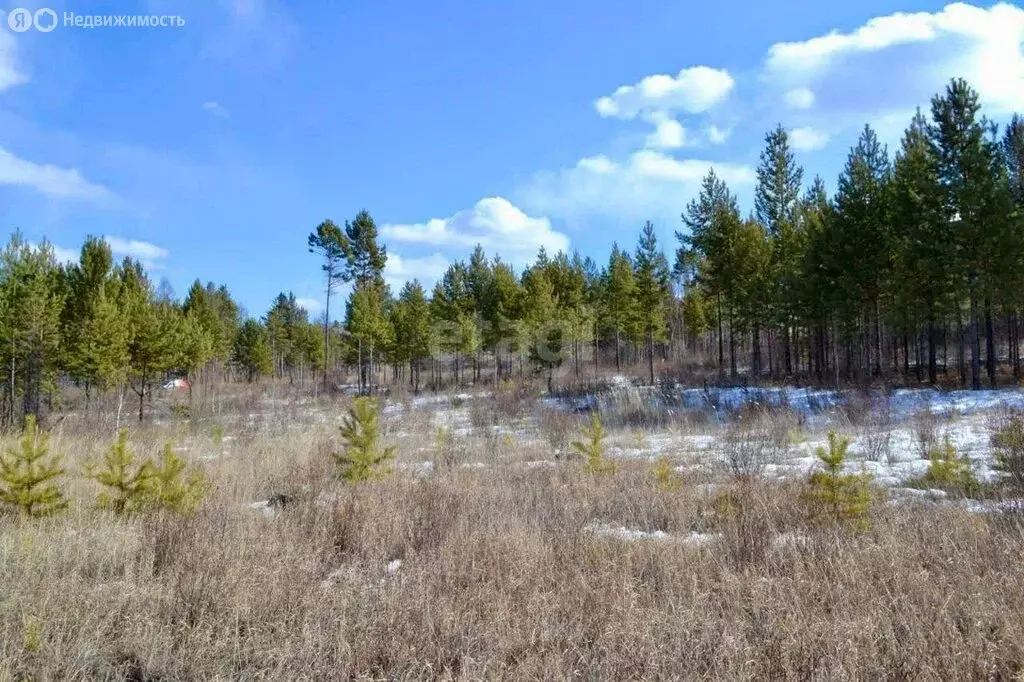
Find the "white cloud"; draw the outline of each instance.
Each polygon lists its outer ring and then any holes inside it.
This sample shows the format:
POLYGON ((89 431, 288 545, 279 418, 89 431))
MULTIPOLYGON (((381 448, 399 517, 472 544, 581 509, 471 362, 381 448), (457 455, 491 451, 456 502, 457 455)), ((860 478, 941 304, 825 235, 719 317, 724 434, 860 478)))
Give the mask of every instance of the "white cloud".
POLYGON ((731 129, 724 129, 712 124, 705 128, 706 137, 711 144, 722 144, 728 139, 731 133, 731 129))
POLYGON ((28 79, 17 66, 16 42, 13 34, 3 27, 7 20, 7 14, 0 11, 0 50, 0 92, 12 87, 26 83, 28 79))
POLYGON ((645 142, 646 147, 654 149, 674 149, 682 147, 687 143, 686 129, 676 120, 665 116, 656 116, 652 119, 656 126, 655 131, 648 135, 645 142))
POLYGON ((823 148, 828 142, 830 138, 828 134, 809 126, 796 128, 789 132, 789 138, 794 150, 799 151, 811 151, 823 148))
MULTIPOLYGON (((80 258, 80 252, 49 243, 52 252, 57 263, 62 264, 70 264, 77 263, 80 258)), ((34 242, 28 241, 28 246, 33 249, 37 249, 41 246, 34 242)))
POLYGON ((143 241, 107 235, 104 239, 110 247, 112 254, 119 257, 129 257, 139 261, 148 269, 161 269, 162 265, 158 262, 169 255, 169 251, 162 247, 143 241))
POLYGON ((712 166, 718 176, 734 188, 750 187, 754 180, 754 171, 747 165, 696 159, 680 159, 652 150, 640 150, 618 163, 604 156, 582 158, 575 166, 555 172, 538 173, 520 189, 517 197, 523 205, 535 211, 576 221, 584 221, 590 218, 613 218, 618 221, 667 220, 676 223, 682 206, 699 191, 701 180, 712 166))
POLYGON ((805 87, 791 89, 784 94, 784 101, 786 106, 791 109, 809 109, 814 105, 815 97, 813 91, 805 87))
POLYGON ((551 252, 568 249, 569 241, 566 236, 553 230, 550 221, 545 217, 533 218, 504 198, 490 197, 479 200, 474 207, 460 211, 447 218, 435 218, 423 223, 407 225, 385 225, 381 231, 386 239, 398 242, 457 247, 461 249, 470 248, 479 242, 490 255, 497 253, 510 262, 518 263, 530 260, 542 246, 551 252))
POLYGON ((229 111, 219 103, 215 101, 207 101, 202 104, 203 110, 216 117, 225 119, 230 117, 229 111))
POLYGON ((29 187, 45 195, 66 199, 81 199, 101 202, 113 200, 113 195, 108 189, 85 180, 77 169, 66 169, 48 164, 39 164, 19 158, 0 147, 0 185, 15 185, 29 187))
POLYGON ((312 316, 314 316, 323 310, 323 304, 320 300, 313 298, 296 298, 296 304, 307 311, 312 316))
MULTIPOLYGON (((404 257, 392 252, 388 254, 388 259, 384 273, 386 279, 392 288, 393 294, 397 295, 405 282, 417 279, 429 291, 435 282, 442 276, 449 266, 450 262, 443 254, 435 253, 426 257, 404 257)), ((459 257, 465 257, 461 253, 459 257)))
POLYGON ((916 103, 938 90, 952 77, 964 77, 976 88, 990 111, 1004 113, 1024 108, 1024 9, 1007 3, 996 4, 988 9, 956 2, 937 12, 899 13, 874 18, 849 33, 836 31, 804 41, 777 43, 770 48, 765 66, 768 80, 804 87, 815 81, 832 88, 834 99, 846 101, 841 95, 864 88, 876 110, 916 103), (890 68, 898 60, 899 69, 890 68))
POLYGON ((659 112, 675 112, 698 113, 704 112, 725 99, 734 86, 734 81, 728 71, 704 66, 683 69, 675 76, 660 74, 650 75, 633 85, 621 85, 612 95, 602 97, 595 102, 595 108, 602 117, 633 119, 644 113, 659 112))

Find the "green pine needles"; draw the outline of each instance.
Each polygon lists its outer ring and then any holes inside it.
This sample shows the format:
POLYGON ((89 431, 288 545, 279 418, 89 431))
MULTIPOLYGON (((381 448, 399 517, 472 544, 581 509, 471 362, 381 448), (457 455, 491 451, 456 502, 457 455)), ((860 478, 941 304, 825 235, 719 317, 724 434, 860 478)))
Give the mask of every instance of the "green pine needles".
POLYGON ((809 486, 805 499, 810 505, 813 514, 819 518, 825 518, 835 521, 853 521, 857 523, 864 523, 871 502, 870 475, 846 474, 841 473, 849 445, 849 439, 841 437, 831 431, 828 436, 829 449, 818 447, 816 454, 825 468, 812 473, 808 482, 809 486))
POLYGON ((607 433, 597 413, 593 412, 591 419, 591 423, 583 429, 584 440, 575 441, 571 444, 573 449, 585 458, 585 470, 589 473, 597 475, 612 474, 616 472, 616 465, 605 458, 605 450, 604 443, 607 433))
POLYGON ((87 465, 85 475, 99 483, 103 487, 97 498, 100 508, 109 510, 117 514, 130 514, 151 510, 164 509, 183 514, 192 512, 198 507, 207 491, 208 483, 200 471, 187 471, 187 464, 174 453, 170 443, 166 443, 157 462, 150 458, 139 461, 127 445, 127 430, 121 430, 116 441, 105 454, 101 468, 94 464, 87 465))
POLYGON ((368 397, 361 397, 356 399, 339 428, 343 441, 343 451, 332 453, 338 472, 338 476, 347 483, 357 483, 383 477, 391 472, 390 461, 394 458, 395 450, 394 446, 382 447, 378 417, 378 408, 376 400, 368 397))
POLYGON ((65 473, 59 456, 48 457, 49 439, 45 433, 41 433, 33 416, 26 417, 23 435, 16 447, 8 448, 6 454, 0 456, 0 503, 16 508, 24 517, 40 517, 52 515, 64 510, 68 505, 57 479, 65 473))
POLYGON ((926 487, 939 488, 960 495, 970 497, 977 496, 981 490, 981 485, 973 473, 970 460, 966 456, 958 455, 953 445, 947 437, 942 447, 933 449, 929 454, 930 465, 928 471, 916 482, 926 487))

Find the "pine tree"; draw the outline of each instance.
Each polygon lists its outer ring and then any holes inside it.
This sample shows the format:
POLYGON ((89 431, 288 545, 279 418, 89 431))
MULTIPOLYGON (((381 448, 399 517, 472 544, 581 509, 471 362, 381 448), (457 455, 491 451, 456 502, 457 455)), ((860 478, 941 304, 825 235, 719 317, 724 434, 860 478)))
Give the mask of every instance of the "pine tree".
POLYGON ((123 428, 119 433, 116 441, 104 455, 102 467, 92 462, 86 465, 85 475, 104 487, 97 496, 100 508, 109 510, 117 514, 132 514, 143 510, 150 501, 153 475, 153 465, 148 459, 138 462, 134 453, 128 447, 128 432, 123 428))
POLYGON ((61 315, 66 296, 60 269, 56 265, 52 247, 47 241, 34 248, 19 233, 15 233, 0 256, 0 300, 4 301, 4 319, 0 324, 0 359, 3 363, 6 411, 3 419, 10 427, 18 423, 16 401, 20 388, 22 417, 37 416, 40 411, 42 394, 50 388, 62 360, 61 315))
POLYGON ((995 173, 998 150, 995 143, 986 137, 987 121, 977 118, 980 107, 977 94, 963 79, 955 79, 948 85, 944 94, 932 99, 932 125, 929 130, 933 153, 937 162, 937 172, 943 192, 945 219, 953 224, 954 243, 957 250, 957 279, 968 300, 968 345, 970 349, 970 382, 973 389, 980 389, 980 324, 981 306, 993 284, 984 276, 992 258, 997 257, 998 231, 994 225, 1006 217, 998 213, 1000 180, 995 173))
POLYGON ((395 344, 398 351, 400 361, 409 363, 411 384, 418 393, 420 384, 420 367, 423 360, 430 354, 430 321, 429 306, 424 289, 417 279, 405 284, 393 309, 393 326, 395 334, 395 344))
POLYGON ((348 281, 346 266, 353 257, 351 244, 340 228, 330 220, 324 220, 307 239, 309 251, 320 256, 322 260, 321 268, 324 274, 326 295, 323 330, 324 338, 324 390, 328 388, 328 371, 330 364, 330 303, 331 295, 344 281, 348 281))
POLYGON ((256 321, 251 319, 245 321, 239 331, 235 346, 234 361, 242 370, 248 382, 252 382, 265 375, 271 374, 273 370, 271 353, 265 328, 256 321))
POLYGON ((358 397, 345 417, 340 428, 344 449, 332 455, 338 470, 338 476, 348 483, 357 483, 382 477, 390 473, 389 462, 393 459, 395 450, 394 446, 384 447, 380 445, 380 431, 378 421, 378 409, 376 400, 368 397, 358 397))
POLYGON ((937 382, 937 349, 940 319, 950 307, 953 294, 956 253, 951 224, 944 216, 943 196, 937 172, 937 164, 928 138, 929 132, 927 122, 919 109, 904 135, 894 166, 892 182, 892 220, 899 228, 894 233, 893 244, 897 302, 907 319, 921 317, 926 327, 928 380, 934 386, 937 382))
POLYGON ((195 469, 189 470, 187 463, 174 452, 171 443, 167 442, 163 446, 159 459, 150 463, 150 475, 147 487, 147 504, 158 509, 164 509, 180 514, 189 514, 199 507, 210 488, 209 481, 201 471, 195 469))
POLYGON ((585 470, 589 473, 599 475, 615 473, 617 467, 613 462, 609 462, 605 457, 605 448, 604 443, 607 433, 598 414, 594 412, 591 416, 591 423, 583 429, 584 440, 573 441, 571 445, 574 450, 584 458, 585 470))
POLYGON ((803 169, 796 164, 790 148, 788 134, 780 124, 767 134, 757 171, 758 182, 755 191, 755 216, 771 236, 773 261, 771 279, 770 306, 776 325, 781 328, 783 361, 782 369, 788 377, 792 372, 792 332, 798 311, 795 307, 798 300, 798 282, 802 253, 803 236, 799 230, 796 218, 803 175, 803 169))
POLYGON ((564 359, 564 326, 557 316, 558 305, 548 268, 550 262, 542 251, 535 265, 525 271, 522 278, 525 295, 524 321, 529 333, 528 354, 532 362, 539 368, 547 371, 547 384, 549 392, 553 390, 553 374, 556 367, 560 366, 564 359))
POLYGON ((29 414, 26 418, 24 431, 18 447, 9 447, 5 455, 0 456, 0 504, 16 507, 23 516, 30 517, 48 516, 63 511, 68 505, 57 480, 65 473, 59 455, 48 459, 48 435, 39 432, 34 415, 29 414))
POLYGON ((850 151, 845 168, 839 179, 835 200, 835 210, 831 224, 834 231, 832 245, 839 251, 842 270, 837 279, 835 306, 851 339, 859 338, 860 358, 859 367, 861 382, 867 382, 872 372, 880 374, 882 357, 879 307, 886 280, 890 277, 891 253, 889 183, 890 168, 886 149, 879 143, 873 130, 866 126, 854 148, 850 151), (857 262, 859 267, 849 267, 852 262, 857 262))
POLYGON ((648 220, 641 231, 635 258, 636 303, 639 310, 641 327, 646 337, 650 383, 655 384, 654 355, 654 342, 665 340, 666 306, 671 296, 669 267, 664 255, 658 248, 653 225, 648 220))
POLYGON ((824 517, 834 521, 852 521, 858 524, 863 524, 871 502, 870 475, 843 474, 842 469, 849 445, 849 440, 830 432, 828 436, 829 445, 828 449, 819 447, 815 453, 825 468, 811 474, 805 499, 811 504, 811 511, 819 518, 824 517))
POLYGON ((602 298, 603 316, 611 328, 615 345, 616 370, 621 371, 621 338, 623 336, 634 337, 640 321, 636 303, 637 287, 632 261, 628 254, 620 250, 617 244, 613 244, 608 266, 604 274, 602 285, 603 294, 602 298))

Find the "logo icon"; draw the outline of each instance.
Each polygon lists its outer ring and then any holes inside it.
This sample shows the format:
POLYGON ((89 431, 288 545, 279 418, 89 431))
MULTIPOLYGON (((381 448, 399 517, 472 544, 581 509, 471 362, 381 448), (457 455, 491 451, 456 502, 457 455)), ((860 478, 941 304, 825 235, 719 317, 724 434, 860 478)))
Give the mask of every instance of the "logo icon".
POLYGON ((57 15, 55 11, 49 8, 44 7, 36 11, 34 15, 34 23, 37 30, 41 32, 46 33, 53 31, 57 25, 57 15))
POLYGON ((20 33, 27 31, 33 26, 33 15, 29 10, 22 8, 18 8, 11 11, 8 15, 8 24, 11 30, 20 33))

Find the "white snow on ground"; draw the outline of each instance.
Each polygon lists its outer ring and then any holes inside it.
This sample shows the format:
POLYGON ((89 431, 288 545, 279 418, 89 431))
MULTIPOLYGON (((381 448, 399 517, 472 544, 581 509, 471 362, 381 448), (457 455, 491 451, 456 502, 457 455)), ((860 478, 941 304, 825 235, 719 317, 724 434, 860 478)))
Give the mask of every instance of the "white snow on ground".
POLYGON ((667 541, 676 542, 691 547, 699 547, 712 544, 722 539, 722 533, 705 533, 693 532, 683 535, 672 535, 660 530, 654 531, 646 531, 597 522, 592 522, 583 528, 584 531, 600 537, 609 538, 630 542, 650 540, 655 541, 667 541))
POLYGON ((425 477, 434 473, 436 466, 433 461, 422 461, 418 462, 397 462, 394 467, 399 470, 408 472, 415 476, 425 477))

